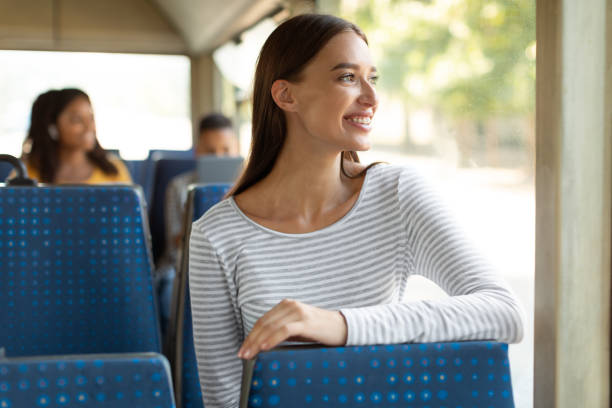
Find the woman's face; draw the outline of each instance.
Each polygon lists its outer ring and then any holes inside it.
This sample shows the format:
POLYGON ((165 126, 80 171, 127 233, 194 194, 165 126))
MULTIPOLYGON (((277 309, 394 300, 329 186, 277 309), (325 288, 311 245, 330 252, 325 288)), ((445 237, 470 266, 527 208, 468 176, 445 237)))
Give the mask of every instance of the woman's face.
POLYGON ((296 102, 296 116, 308 134, 340 151, 352 150, 357 151, 369 150, 370 146, 369 133, 372 127, 372 119, 377 109, 378 101, 375 86, 377 76, 367 44, 355 32, 347 32, 336 35, 328 42, 305 68, 297 82, 290 83, 291 91, 296 102))
POLYGON ((96 139, 95 134, 95 122, 92 108, 88 100, 83 97, 77 97, 68 104, 58 117, 56 126, 59 134, 59 142, 62 147, 73 150, 81 150, 90 151, 94 148, 96 139))

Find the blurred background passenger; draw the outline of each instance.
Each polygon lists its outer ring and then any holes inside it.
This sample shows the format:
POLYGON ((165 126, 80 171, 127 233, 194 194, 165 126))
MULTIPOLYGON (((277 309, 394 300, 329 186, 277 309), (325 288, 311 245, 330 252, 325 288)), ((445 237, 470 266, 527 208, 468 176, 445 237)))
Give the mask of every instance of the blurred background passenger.
MULTIPOLYGON (((190 184, 197 183, 197 171, 193 170, 177 176, 170 181, 167 188, 165 198, 166 235, 167 239, 166 250, 166 258, 174 265, 178 259, 178 253, 182 237, 183 215, 187 198, 187 189, 190 184)), ((209 155, 220 156, 238 156, 238 147, 237 138, 230 119, 220 113, 212 113, 205 116, 200 120, 198 138, 194 149, 197 157, 209 155)))
POLYGON ((84 183, 88 184, 109 183, 131 183, 131 178, 127 169, 120 159, 107 153, 97 141, 93 109, 88 95, 79 89, 67 88, 59 90, 51 90, 39 95, 32 106, 30 127, 25 141, 23 158, 26 164, 29 176, 41 182, 58 184, 67 183, 84 183))
MULTIPOLYGON (((160 314, 162 331, 165 331, 170 315, 172 289, 181 247, 183 233, 183 219, 187 197, 187 190, 189 185, 198 182, 197 169, 176 176, 169 182, 165 195, 165 208, 166 248, 155 274, 155 283, 160 301, 160 314)), ((220 156, 239 156, 238 144, 231 120, 222 114, 212 113, 205 116, 200 120, 198 138, 194 147, 196 157, 209 155, 220 156)))

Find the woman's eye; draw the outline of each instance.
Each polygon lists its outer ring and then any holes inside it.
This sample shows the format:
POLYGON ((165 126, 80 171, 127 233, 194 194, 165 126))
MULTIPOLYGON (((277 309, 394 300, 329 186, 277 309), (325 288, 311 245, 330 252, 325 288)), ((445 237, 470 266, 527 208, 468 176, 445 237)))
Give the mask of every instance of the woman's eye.
POLYGON ((372 85, 376 85, 378 81, 379 77, 377 76, 373 76, 369 78, 369 80, 372 85))
POLYGON ((354 78, 354 74, 352 74, 348 73, 350 74, 345 74, 340 77, 339 79, 344 82, 353 82, 355 77, 354 78))

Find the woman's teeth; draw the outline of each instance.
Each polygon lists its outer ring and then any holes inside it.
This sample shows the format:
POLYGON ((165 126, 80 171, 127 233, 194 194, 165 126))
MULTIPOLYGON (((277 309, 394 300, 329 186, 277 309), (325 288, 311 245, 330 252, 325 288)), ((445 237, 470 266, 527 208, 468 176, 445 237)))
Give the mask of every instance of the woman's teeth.
POLYGON ((350 117, 352 118, 347 118, 347 120, 358 123, 363 124, 370 124, 371 122, 371 118, 369 117, 350 117))

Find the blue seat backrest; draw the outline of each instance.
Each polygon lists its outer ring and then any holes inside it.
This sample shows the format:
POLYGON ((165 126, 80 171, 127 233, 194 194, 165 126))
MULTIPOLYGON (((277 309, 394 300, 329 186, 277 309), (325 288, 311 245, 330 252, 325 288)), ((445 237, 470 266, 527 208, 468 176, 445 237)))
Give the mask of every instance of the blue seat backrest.
POLYGON ((186 172, 195 170, 196 162, 193 157, 188 159, 161 159, 156 161, 153 194, 153 198, 150 204, 150 220, 153 248, 153 254, 155 262, 159 260, 165 249, 166 241, 165 232, 165 195, 168 184, 175 177, 186 172))
POLYGON ((7 178, 13 169, 13 168, 12 164, 5 162, 0 162, 0 183, 4 182, 7 178))
MULTIPOLYGON (((182 364, 177 375, 181 377, 178 382, 180 385, 177 390, 180 406, 184 408, 204 408, 203 404, 193 340, 192 316, 191 312, 189 290, 184 290, 185 298, 177 300, 184 303, 184 315, 177 317, 183 321, 182 326, 182 342, 178 345, 179 349, 177 350, 181 355, 182 364)), ((191 221, 199 219, 209 208, 221 201, 231 186, 227 184, 212 184, 204 186, 198 186, 194 188, 190 195, 188 208, 193 209, 191 221)), ((182 268, 186 270, 180 272, 178 283, 184 288, 188 288, 188 274, 186 268, 182 268)))
POLYGON ((0 348, 4 348, 7 356, 56 355, 62 354, 161 351, 161 345, 154 293, 152 287, 152 268, 146 219, 138 189, 130 186, 80 186, 48 187, 0 187, 0 323, 0 348))
POLYGON ((195 221, 203 216, 206 211, 221 201, 231 188, 231 185, 219 183, 221 184, 211 184, 200 186, 195 186, 193 189, 193 206, 192 221, 195 221))
POLYGON ((513 398, 506 344, 483 342, 407 344, 380 346, 325 348, 311 348, 295 350, 276 350, 259 354, 253 369, 248 404, 249 408, 323 406, 336 408, 349 406, 358 407, 394 406, 419 408, 434 407, 477 407, 514 408, 513 398))
POLYGON ((173 150, 150 150, 147 159, 145 160, 142 174, 143 188, 145 196, 145 199, 151 209, 151 206, 153 196, 156 162, 159 160, 164 158, 169 159, 194 159, 194 150, 181 151, 173 150))
POLYGON ((123 160, 126 165, 134 183, 140 185, 144 191, 145 179, 145 170, 146 160, 123 160))
POLYGON ((151 353, 108 355, 87 355, 23 358, 0 360, 0 408, 56 407, 80 407, 84 408, 103 407, 124 408, 147 407, 174 408, 174 401, 168 364, 162 355, 151 353))

